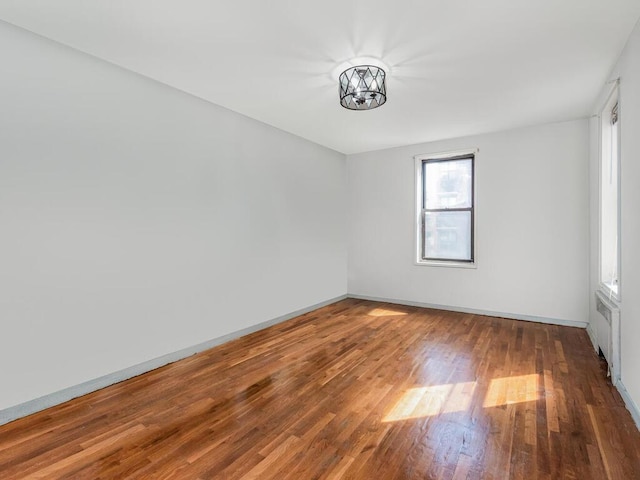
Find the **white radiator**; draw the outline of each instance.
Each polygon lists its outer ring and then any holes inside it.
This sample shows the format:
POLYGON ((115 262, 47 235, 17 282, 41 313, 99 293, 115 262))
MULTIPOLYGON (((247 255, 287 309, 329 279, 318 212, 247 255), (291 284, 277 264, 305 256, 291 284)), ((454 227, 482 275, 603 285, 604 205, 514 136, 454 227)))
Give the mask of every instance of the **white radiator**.
POLYGON ((612 382, 616 386, 620 379, 620 311, 619 306, 616 301, 603 292, 599 290, 595 292, 596 300, 596 306, 598 311, 607 323, 601 322, 602 327, 598 328, 597 335, 598 345, 602 351, 608 363, 612 382))

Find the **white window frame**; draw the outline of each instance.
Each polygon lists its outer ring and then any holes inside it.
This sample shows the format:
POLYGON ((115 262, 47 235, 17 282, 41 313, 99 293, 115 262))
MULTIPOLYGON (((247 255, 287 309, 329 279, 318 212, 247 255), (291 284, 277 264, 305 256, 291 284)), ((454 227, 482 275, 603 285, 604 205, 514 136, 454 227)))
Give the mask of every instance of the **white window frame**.
POLYGON ((448 267, 459 268, 476 269, 478 264, 477 255, 477 249, 478 239, 476 234, 478 213, 477 206, 477 162, 479 149, 473 148, 454 151, 441 152, 424 154, 414 156, 415 170, 415 222, 414 231, 415 233, 414 260, 415 265, 422 266, 448 267), (422 226, 422 210, 424 189, 423 188, 423 161, 428 160, 444 160, 465 155, 473 155, 473 177, 472 181, 473 199, 473 214, 471 230, 472 242, 472 261, 441 260, 427 259, 422 259, 423 237, 424 230, 422 226))
POLYGON ((598 169, 599 182, 598 185, 598 280, 599 290, 605 293, 608 298, 612 298, 618 302, 621 301, 621 202, 621 178, 620 174, 621 162, 621 149, 620 106, 619 83, 616 81, 608 94, 599 114, 598 169), (603 183, 606 179, 603 176, 603 163, 605 159, 603 142, 604 132, 604 125, 610 123, 611 113, 611 109, 617 103, 618 106, 617 149, 617 158, 613 160, 617 163, 617 233, 616 231, 617 241, 616 245, 617 253, 616 257, 617 279, 617 292, 612 289, 609 285, 602 281, 603 277, 602 241, 603 235, 603 221, 602 217, 603 201, 602 197, 603 187, 603 183))

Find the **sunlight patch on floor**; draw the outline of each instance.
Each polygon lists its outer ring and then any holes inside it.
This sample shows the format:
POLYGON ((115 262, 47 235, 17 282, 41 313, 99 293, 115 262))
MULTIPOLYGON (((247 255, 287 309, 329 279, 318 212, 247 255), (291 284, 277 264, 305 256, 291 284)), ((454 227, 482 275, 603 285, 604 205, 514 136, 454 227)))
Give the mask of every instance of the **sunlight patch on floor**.
MULTIPOLYGON (((471 406, 477 385, 476 381, 423 387, 409 388, 384 418, 383 422, 389 422, 429 417, 442 414, 468 411, 471 406)), ((539 378, 538 374, 524 375, 491 379, 482 407, 489 408, 538 400, 539 396, 538 392, 539 378)))
POLYGON ((470 407, 474 391, 476 386, 476 382, 465 382, 467 383, 448 384, 426 387, 409 388, 393 408, 385 417, 382 421, 387 422, 434 416, 443 413, 451 413, 465 411, 470 407))
POLYGON ((498 378, 491 380, 483 405, 486 408, 525 402, 534 401, 538 399, 538 388, 539 374, 526 375, 498 378))
POLYGON ((389 316, 404 316, 408 314, 405 312, 389 309, 379 308, 375 308, 370 311, 369 311, 368 315, 376 317, 389 316))

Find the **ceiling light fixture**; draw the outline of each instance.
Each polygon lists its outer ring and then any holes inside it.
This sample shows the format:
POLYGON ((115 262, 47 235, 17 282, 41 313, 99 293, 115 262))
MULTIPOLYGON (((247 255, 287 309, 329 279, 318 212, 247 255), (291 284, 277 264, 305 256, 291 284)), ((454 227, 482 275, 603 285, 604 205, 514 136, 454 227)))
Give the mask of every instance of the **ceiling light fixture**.
POLYGON ((352 110, 368 110, 376 108, 384 104, 387 98, 385 81, 386 73, 382 68, 371 65, 360 65, 349 68, 340 74, 339 79, 339 86, 340 104, 345 108, 352 110))

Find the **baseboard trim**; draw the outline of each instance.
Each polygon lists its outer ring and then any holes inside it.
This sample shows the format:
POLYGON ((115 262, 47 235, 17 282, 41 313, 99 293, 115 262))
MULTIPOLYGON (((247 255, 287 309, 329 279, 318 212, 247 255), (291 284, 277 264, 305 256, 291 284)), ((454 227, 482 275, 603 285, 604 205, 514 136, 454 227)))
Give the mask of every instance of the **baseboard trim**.
POLYGON ((347 298, 345 294, 248 327, 175 352, 164 355, 110 374, 13 406, 0 411, 0 426, 12 421, 63 403, 73 399, 148 372, 230 341, 283 322, 347 298))
POLYGON ((595 351, 598 352, 598 347, 596 335, 594 331, 593 332, 593 327, 591 323, 589 323, 586 328, 588 335, 593 346, 595 351))
POLYGON ((575 321, 542 317, 537 316, 517 314, 476 309, 461 307, 402 300, 355 294, 348 294, 349 298, 368 300, 401 305, 412 306, 465 313, 475 314, 493 317, 497 317, 541 323, 582 328, 586 329, 589 323, 585 321, 575 321))
POLYGON ((621 380, 616 381, 616 387, 622 397, 624 401, 625 405, 630 412, 635 423, 639 431, 640 429, 640 409, 631 397, 629 393, 621 380))

